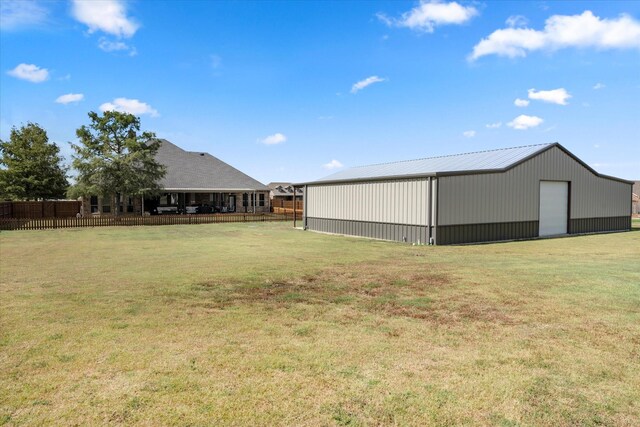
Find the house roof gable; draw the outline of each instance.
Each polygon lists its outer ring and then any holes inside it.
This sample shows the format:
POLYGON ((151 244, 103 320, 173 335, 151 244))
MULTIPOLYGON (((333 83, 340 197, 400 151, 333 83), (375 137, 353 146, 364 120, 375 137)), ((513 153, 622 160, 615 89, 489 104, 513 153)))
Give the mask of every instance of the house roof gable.
POLYGON ((165 176, 160 182, 161 187, 168 190, 200 191, 269 191, 268 187, 228 164, 208 153, 186 151, 166 140, 161 138, 159 150, 156 155, 156 160, 166 166, 167 172, 165 176))

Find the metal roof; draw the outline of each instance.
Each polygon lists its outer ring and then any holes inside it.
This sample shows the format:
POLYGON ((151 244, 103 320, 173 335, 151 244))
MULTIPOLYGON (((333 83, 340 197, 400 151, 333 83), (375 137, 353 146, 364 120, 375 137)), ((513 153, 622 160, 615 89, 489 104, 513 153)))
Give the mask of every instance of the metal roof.
POLYGON ((268 187, 210 154, 198 152, 190 152, 182 149, 166 140, 160 139, 161 144, 156 155, 156 160, 167 167, 166 175, 160 182, 160 186, 165 189, 179 191, 230 191, 234 190, 241 191, 251 191, 255 190, 268 191, 268 187))
POLYGON ((447 174, 464 173, 474 171, 483 171, 504 170, 556 144, 539 144, 524 146, 484 151, 411 160, 354 167, 341 171, 312 182, 312 183, 365 180, 377 178, 382 178, 412 176, 432 176, 440 174, 447 174))

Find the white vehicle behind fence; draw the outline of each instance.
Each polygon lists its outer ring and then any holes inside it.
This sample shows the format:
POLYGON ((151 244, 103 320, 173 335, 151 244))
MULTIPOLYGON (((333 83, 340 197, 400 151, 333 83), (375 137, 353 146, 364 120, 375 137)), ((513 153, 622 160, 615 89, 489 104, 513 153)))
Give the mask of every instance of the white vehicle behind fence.
POLYGON ((176 206, 158 206, 156 209, 158 214, 177 214, 178 212, 178 207, 176 206))

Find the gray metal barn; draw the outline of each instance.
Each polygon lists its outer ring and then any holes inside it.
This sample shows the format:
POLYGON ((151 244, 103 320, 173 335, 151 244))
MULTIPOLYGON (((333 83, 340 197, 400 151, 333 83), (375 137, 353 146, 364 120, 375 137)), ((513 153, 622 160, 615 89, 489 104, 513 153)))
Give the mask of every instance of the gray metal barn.
POLYGON ((631 199, 632 182, 599 174, 559 144, 555 143, 519 147, 351 168, 312 182, 304 183, 304 227, 309 230, 415 243, 451 244, 533 238, 545 236, 627 230, 631 228, 631 199))

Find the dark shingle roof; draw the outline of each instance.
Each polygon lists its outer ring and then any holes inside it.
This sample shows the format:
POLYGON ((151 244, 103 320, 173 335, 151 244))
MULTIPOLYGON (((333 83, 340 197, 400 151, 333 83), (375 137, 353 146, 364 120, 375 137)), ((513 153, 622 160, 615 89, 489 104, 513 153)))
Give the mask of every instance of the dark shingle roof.
POLYGON ((207 153, 193 152, 186 151, 180 148, 166 140, 162 139, 157 155, 156 160, 167 167, 167 173, 160 183, 161 187, 168 190, 185 190, 230 191, 234 190, 245 191, 257 190, 264 191, 270 190, 266 186, 235 168, 213 156, 207 153))

